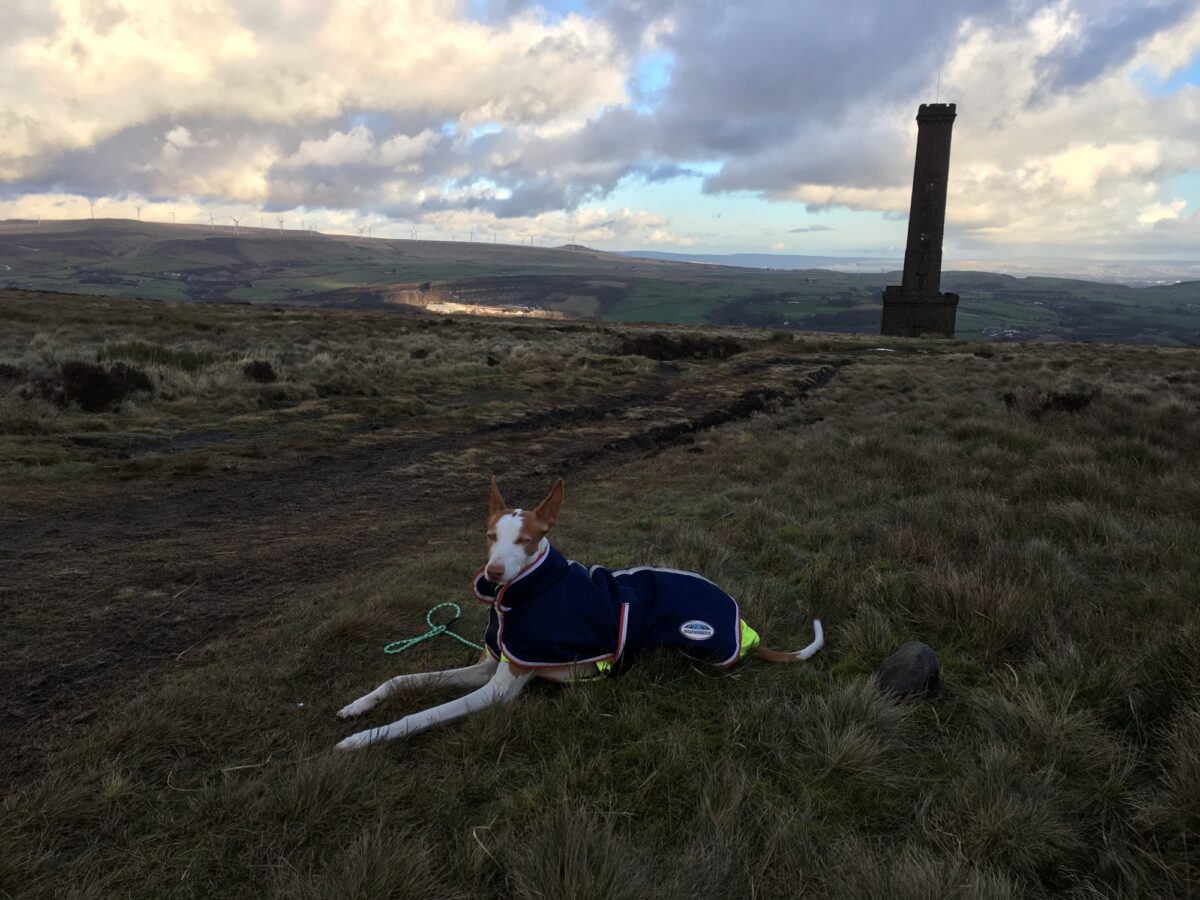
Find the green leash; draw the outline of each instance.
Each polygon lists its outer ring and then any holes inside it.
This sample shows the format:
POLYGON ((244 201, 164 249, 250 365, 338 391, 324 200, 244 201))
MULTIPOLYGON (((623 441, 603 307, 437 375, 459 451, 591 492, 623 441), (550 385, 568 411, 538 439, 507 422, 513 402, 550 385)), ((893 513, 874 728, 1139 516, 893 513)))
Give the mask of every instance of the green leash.
POLYGON ((416 637, 392 642, 383 648, 384 654, 399 654, 428 639, 445 634, 476 650, 483 650, 482 646, 471 641, 449 629, 461 616, 461 608, 454 602, 443 602, 431 608, 426 615, 426 621, 431 629, 425 633, 416 637), (453 608, 454 616, 447 624, 435 625, 432 618, 437 611, 445 607, 453 608))

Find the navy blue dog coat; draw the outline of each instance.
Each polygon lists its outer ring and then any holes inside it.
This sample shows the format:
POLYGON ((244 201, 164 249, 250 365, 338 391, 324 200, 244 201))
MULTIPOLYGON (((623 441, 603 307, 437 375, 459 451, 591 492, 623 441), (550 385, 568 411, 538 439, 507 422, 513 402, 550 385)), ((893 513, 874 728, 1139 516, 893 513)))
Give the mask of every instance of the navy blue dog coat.
POLYGON ((724 666, 737 662, 742 653, 742 625, 738 603, 711 581, 695 573, 652 567, 610 570, 595 565, 589 569, 563 556, 547 543, 545 550, 510 582, 502 586, 486 580, 482 569, 471 584, 475 598, 491 607, 485 639, 490 655, 530 668, 609 662, 621 667, 631 661, 642 648, 673 647, 696 659, 724 666))

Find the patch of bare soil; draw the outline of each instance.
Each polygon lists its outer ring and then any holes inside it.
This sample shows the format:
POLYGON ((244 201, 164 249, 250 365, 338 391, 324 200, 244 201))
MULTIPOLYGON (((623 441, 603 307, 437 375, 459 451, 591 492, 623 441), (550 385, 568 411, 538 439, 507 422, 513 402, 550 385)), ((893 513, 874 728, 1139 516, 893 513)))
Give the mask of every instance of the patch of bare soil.
POLYGON ((527 415, 508 422, 497 423, 485 430, 495 432, 522 433, 551 428, 561 428, 604 420, 618 416, 631 408, 641 407, 670 396, 669 372, 664 372, 662 381, 656 388, 615 398, 610 402, 600 405, 561 407, 527 415))
POLYGON ((379 437, 374 443, 271 472, 212 474, 170 487, 113 487, 101 501, 68 502, 18 517, 0 515, 0 611, 6 624, 0 655, 0 763, 9 773, 31 774, 38 764, 29 747, 45 745, 51 736, 94 713, 111 693, 160 667, 190 664, 207 644, 286 608, 289 599, 355 570, 378 566, 432 516, 469 526, 474 520, 486 474, 478 460, 504 476, 514 493, 538 493, 547 474, 585 471, 694 440, 697 433, 795 403, 833 378, 844 360, 821 365, 799 359, 778 362, 749 376, 716 363, 682 375, 665 366, 654 389, 576 408, 543 411, 500 426, 482 422, 474 430, 379 437))
POLYGON ((700 360, 707 359, 725 359, 745 351, 745 347, 733 338, 689 335, 670 336, 660 332, 627 336, 616 352, 622 355, 638 355, 661 361, 688 359, 700 360))
MULTIPOLYGON (((605 453, 617 453, 633 450, 645 450, 657 452, 668 447, 694 442, 697 433, 748 418, 757 413, 782 409, 802 399, 811 391, 822 387, 834 377, 841 364, 822 367, 782 388, 752 389, 739 394, 732 402, 693 418, 652 428, 645 432, 633 434, 605 443, 602 448, 605 453)), ((577 454, 576 461, 587 457, 577 454)))

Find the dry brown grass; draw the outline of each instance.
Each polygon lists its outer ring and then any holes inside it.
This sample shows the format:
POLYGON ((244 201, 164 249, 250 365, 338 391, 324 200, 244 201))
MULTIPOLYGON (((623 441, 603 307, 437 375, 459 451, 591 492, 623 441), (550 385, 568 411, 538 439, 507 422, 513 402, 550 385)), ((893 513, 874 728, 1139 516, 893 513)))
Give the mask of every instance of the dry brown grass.
MULTIPOLYGON (((1200 890, 1200 712, 1200 557, 1200 363, 1194 351, 1083 346, 1000 347, 980 356, 952 343, 896 343, 909 352, 879 355, 811 337, 756 345, 748 357, 844 358, 836 378, 800 402, 695 435, 696 442, 589 464, 571 475, 558 544, 572 557, 601 564, 656 563, 701 570, 731 590, 773 647, 805 644, 812 615, 824 618, 829 644, 808 666, 745 665, 721 674, 670 655, 649 655, 620 680, 569 689, 535 686, 518 703, 405 742, 346 756, 328 750, 347 730, 332 711, 391 673, 461 664, 471 653, 452 641, 426 643, 400 659, 378 653, 388 640, 421 632, 426 608, 440 599, 460 599, 479 552, 475 510, 394 506, 396 544, 371 569, 339 568, 185 654, 144 670, 83 723, 29 741, 43 766, 10 792, 0 811, 0 889, 21 896, 109 896, 930 897, 1187 896, 1200 890), (910 637, 931 642, 943 659, 943 697, 933 704, 897 706, 876 694, 870 678, 885 655, 910 637), (1003 398, 1079 390, 1080 384, 1101 389, 1085 407, 1036 414, 1003 398)), ((552 409, 608 391, 635 391, 659 370, 647 360, 607 356, 613 334, 532 328, 502 340, 471 324, 397 332, 373 319, 315 318, 255 337, 250 324, 268 311, 182 308, 184 320, 226 325, 231 340, 192 348, 227 359, 191 374, 192 413, 251 401, 236 366, 247 358, 270 359, 287 385, 366 367, 391 390, 437 373, 439 414, 411 425, 496 422, 520 407, 552 409)), ((437 466, 475 479, 495 449, 463 444, 441 450, 437 466)), ((187 349, 149 320, 124 323, 112 339, 187 349)), ((68 434, 82 413, 20 410, 8 398, 4 422, 47 419, 68 434)), ((390 702, 370 720, 384 722, 446 697, 428 690, 390 702)), ((707 372, 735 379, 741 358, 686 363, 698 397, 707 372)), ((556 472, 522 475, 518 492, 542 490, 556 472)), ((40 363, 23 351, 0 353, 0 362, 24 368, 40 363)), ((272 415, 319 400, 294 396, 272 415)), ((299 419, 294 436, 328 424, 299 419)), ((483 619, 468 607, 466 633, 483 619)))
POLYGON ((582 327, 558 333, 551 353, 527 326, 377 313, 333 313, 292 308, 197 306, 7 291, 0 294, 0 360, 7 366, 0 385, 0 473, 32 482, 90 482, 99 477, 177 476, 191 471, 260 469, 282 457, 292 459, 353 443, 370 442, 380 431, 458 426, 483 414, 499 419, 519 409, 532 390, 547 404, 585 401, 623 382, 635 385, 653 376, 655 364, 644 357, 607 355, 618 338, 582 327), (105 404, 80 403, 62 390, 62 366, 80 363, 135 368, 149 377, 153 390, 119 396, 111 391, 105 404), (275 378, 247 377, 248 367, 269 367, 275 378))

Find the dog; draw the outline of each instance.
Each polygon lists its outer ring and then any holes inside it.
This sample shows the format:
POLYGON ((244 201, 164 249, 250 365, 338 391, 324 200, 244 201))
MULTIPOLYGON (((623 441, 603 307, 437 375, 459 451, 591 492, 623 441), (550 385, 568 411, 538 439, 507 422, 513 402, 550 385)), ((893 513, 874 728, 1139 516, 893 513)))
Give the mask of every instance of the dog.
POLYGON ((488 560, 471 581, 474 596, 489 607, 485 652, 477 664, 453 670, 397 676, 341 709, 337 716, 348 719, 365 713, 400 689, 422 686, 474 688, 470 694, 386 725, 352 734, 335 746, 342 751, 408 736, 515 699, 533 677, 567 684, 619 673, 644 648, 673 647, 698 660, 729 667, 750 653, 772 663, 805 661, 824 646, 821 620, 814 620, 814 641, 802 650, 788 653, 767 649, 741 616, 736 601, 711 581, 696 573, 646 566, 615 571, 566 560, 546 538, 558 520, 565 494, 561 478, 533 511, 507 507, 492 476, 486 534, 488 560))

